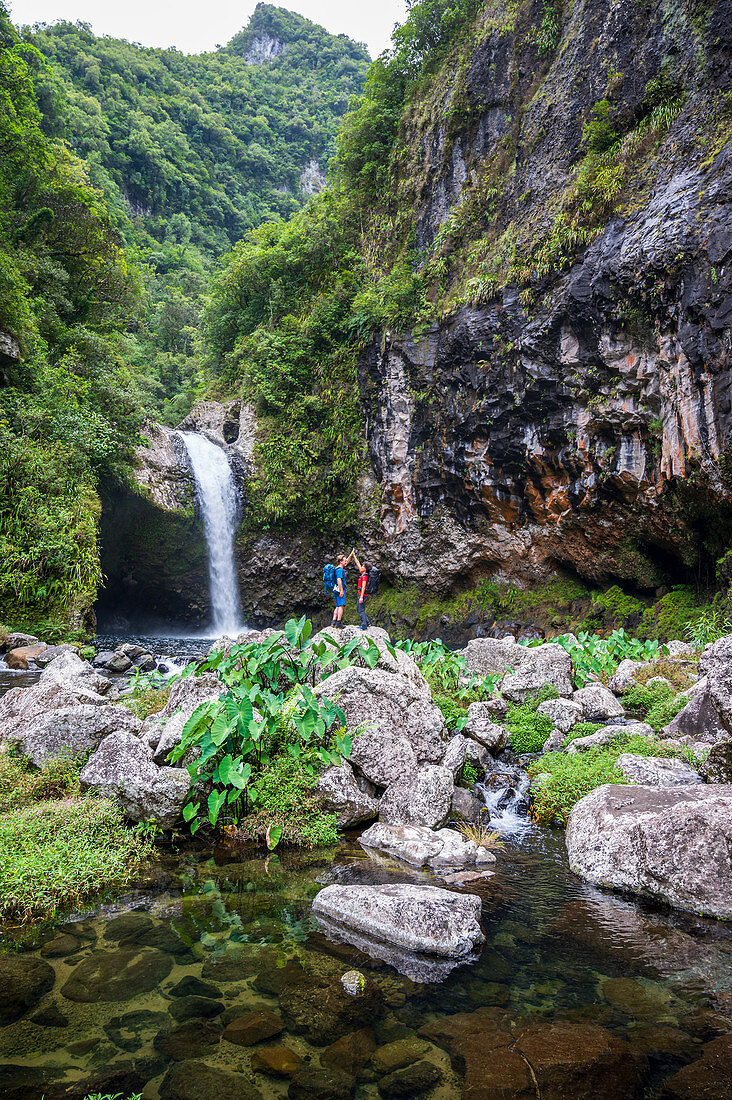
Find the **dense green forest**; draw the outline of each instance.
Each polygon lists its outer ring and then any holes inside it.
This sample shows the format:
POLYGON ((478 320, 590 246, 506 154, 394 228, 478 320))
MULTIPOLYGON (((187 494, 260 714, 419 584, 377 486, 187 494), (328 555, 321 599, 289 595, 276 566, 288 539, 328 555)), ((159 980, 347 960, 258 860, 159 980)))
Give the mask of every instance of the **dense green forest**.
POLYGON ((261 222, 286 218, 302 206, 328 166, 340 120, 363 81, 369 59, 362 47, 343 36, 332 36, 300 15, 259 3, 247 27, 217 51, 189 57, 174 49, 148 49, 120 40, 95 37, 86 26, 63 22, 24 33, 49 63, 37 80, 45 128, 65 140, 87 164, 91 182, 104 193, 131 255, 143 273, 143 307, 134 328, 134 362, 145 370, 150 403, 159 418, 174 424, 188 411, 204 383, 196 337, 201 305, 213 267, 237 240, 261 222), (276 55, 259 63, 258 43, 273 42, 276 55), (315 181, 307 175, 310 166, 316 167, 315 181))
POLYGON ((360 88, 368 60, 363 48, 343 36, 333 36, 301 17, 260 3, 250 23, 227 47, 195 58, 92 35, 87 27, 65 23, 18 32, 0 7, 0 329, 19 345, 20 358, 5 354, 0 365, 0 519, 0 619, 46 628, 86 628, 100 578, 98 545, 99 487, 124 476, 142 424, 148 414, 175 424, 214 378, 204 376, 197 330, 214 265, 249 228, 287 216, 306 202, 311 185, 301 173, 315 162, 325 171, 349 97, 360 88), (258 63, 257 42, 267 38, 278 42, 273 59, 258 63))

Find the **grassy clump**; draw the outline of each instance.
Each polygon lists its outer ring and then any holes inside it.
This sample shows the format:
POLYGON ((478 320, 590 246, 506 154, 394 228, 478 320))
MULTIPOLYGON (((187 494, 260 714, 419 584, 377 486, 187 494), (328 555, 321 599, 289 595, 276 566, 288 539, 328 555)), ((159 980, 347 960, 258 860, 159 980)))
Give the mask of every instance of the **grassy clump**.
POLYGON ((660 730, 670 722, 688 702, 688 696, 677 695, 675 688, 665 683, 647 684, 631 684, 623 695, 623 706, 641 717, 656 731, 660 730))
POLYGON ((13 752, 6 752, 0 756, 0 813, 4 814, 49 799, 70 798, 79 795, 79 764, 72 755, 62 755, 50 761, 40 770, 31 770, 27 762, 20 756, 13 752))
POLYGON ((605 784, 626 784, 627 780, 616 766, 619 757, 626 753, 649 757, 668 758, 678 754, 650 739, 638 734, 632 735, 619 735, 606 746, 593 748, 573 754, 562 752, 550 752, 530 765, 529 773, 532 778, 541 773, 548 773, 549 777, 532 796, 532 817, 542 824, 557 822, 566 823, 572 807, 582 798, 598 787, 605 784))
POLYGON ((308 848, 333 844, 339 840, 336 814, 324 812, 316 787, 317 777, 299 761, 289 756, 281 756, 272 760, 262 771, 258 780, 257 810, 242 820, 238 827, 238 835, 245 839, 266 841, 268 829, 282 829, 280 843, 303 846, 308 848))
POLYGON ((578 722, 569 732, 566 736, 564 744, 566 745, 575 740, 594 734, 598 729, 602 728, 602 724, 589 722, 578 722))
POLYGON ((144 687, 132 694, 124 697, 124 705, 138 717, 143 720, 150 716, 158 713, 166 706, 172 686, 168 685, 159 687, 151 686, 144 687))
POLYGON ((558 697, 556 689, 546 686, 521 703, 513 704, 509 709, 506 719, 506 726, 509 732, 511 747, 518 753, 539 752, 555 726, 549 717, 538 713, 538 708, 542 701, 558 697))
POLYGON ((108 885, 125 885, 152 851, 152 840, 147 826, 125 827, 121 810, 112 801, 79 794, 79 762, 69 755, 50 760, 42 770, 35 770, 19 755, 5 752, 0 758, 0 918, 26 919, 52 917, 61 909, 76 905, 89 895, 108 885))
POLYGON ((0 819, 0 917, 23 920, 53 917, 59 910, 79 904, 83 899, 106 886, 126 884, 152 852, 152 838, 146 826, 131 828, 124 825, 122 811, 112 801, 89 796, 84 798, 67 798, 32 804, 9 812, 0 819))

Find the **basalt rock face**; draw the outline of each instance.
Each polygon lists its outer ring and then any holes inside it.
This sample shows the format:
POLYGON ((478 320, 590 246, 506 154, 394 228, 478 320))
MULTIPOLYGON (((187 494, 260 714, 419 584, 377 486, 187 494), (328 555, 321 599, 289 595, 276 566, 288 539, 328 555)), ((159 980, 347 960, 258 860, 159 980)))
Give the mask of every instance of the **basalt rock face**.
MULTIPOLYGON (((487 26, 443 90, 433 89, 402 123, 413 184, 414 229, 421 254, 443 255, 463 287, 462 304, 420 334, 378 334, 359 362, 371 461, 382 489, 381 546, 386 571, 436 588, 493 574, 528 581, 566 567, 598 583, 623 579, 647 588, 681 576, 700 554, 702 530, 714 512, 717 557, 732 526, 732 498, 728 476, 731 395, 729 327, 732 315, 732 164, 728 123, 720 123, 719 102, 729 90, 732 37, 728 5, 718 2, 699 24, 683 2, 671 21, 662 2, 622 10, 607 0, 593 0, 565 9, 555 54, 548 60, 528 57, 528 26, 541 19, 529 4, 513 25, 487 26), (487 253, 503 228, 525 258, 544 237, 571 189, 588 144, 582 130, 603 101, 615 131, 647 141, 641 154, 619 150, 607 167, 613 173, 629 157, 622 186, 627 197, 608 220, 600 212, 572 266, 559 261, 499 289, 512 249, 490 271, 474 258, 455 260, 461 241, 456 211, 479 203, 481 172, 499 181, 480 209, 487 253), (648 138, 652 92, 665 84, 670 121, 648 138), (445 116, 462 79, 465 125, 445 116), (495 276, 497 289, 492 298, 481 288, 495 276), (495 168, 503 155, 507 171, 495 168)), ((587 201, 597 202, 598 182, 587 201)))

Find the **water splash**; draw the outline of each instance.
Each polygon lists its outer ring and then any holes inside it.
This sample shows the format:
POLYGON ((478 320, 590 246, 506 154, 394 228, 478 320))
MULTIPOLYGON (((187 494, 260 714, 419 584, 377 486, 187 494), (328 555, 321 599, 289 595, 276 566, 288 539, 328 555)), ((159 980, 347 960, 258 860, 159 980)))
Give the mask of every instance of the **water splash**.
POLYGON ((212 628, 217 635, 228 634, 235 636, 243 629, 241 604, 234 562, 233 546, 237 511, 237 499, 231 470, 226 452, 203 435, 195 432, 178 432, 190 459, 203 519, 209 559, 209 581, 212 610, 212 628))
POLYGON ((492 770, 488 770, 484 781, 475 784, 475 793, 485 805, 491 827, 503 835, 518 839, 532 831, 534 825, 527 816, 528 802, 529 776, 524 770, 514 765, 509 765, 494 761, 492 770))

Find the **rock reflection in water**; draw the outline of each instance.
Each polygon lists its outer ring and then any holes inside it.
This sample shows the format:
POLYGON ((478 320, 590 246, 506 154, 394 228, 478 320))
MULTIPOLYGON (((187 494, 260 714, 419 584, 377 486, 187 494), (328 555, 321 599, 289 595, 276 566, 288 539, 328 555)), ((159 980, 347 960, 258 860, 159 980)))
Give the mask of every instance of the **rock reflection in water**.
POLYGON ((170 855, 121 901, 90 916, 27 933, 6 931, 0 963, 0 1094, 13 1100, 79 1100, 95 1092, 130 1095, 144 1090, 145 1100, 185 1100, 194 1084, 201 1099, 282 1097, 292 1083, 292 1096, 364 1097, 403 1095, 434 1084, 433 1100, 499 1095, 508 1100, 537 1095, 529 1064, 543 1096, 655 1097, 681 1071, 675 1096, 716 1095, 688 1090, 726 1072, 724 1036, 732 1034, 732 939, 725 925, 662 913, 584 886, 568 872, 561 836, 531 827, 515 842, 508 837, 483 900, 484 951, 468 965, 428 959, 413 970, 386 945, 345 941, 343 929, 318 930, 309 918, 312 900, 324 883, 439 882, 439 878, 386 860, 366 859, 360 846, 346 843, 336 850, 255 858, 228 850, 170 855), (347 995, 339 979, 353 969, 364 975, 364 1000, 347 995), (271 1038, 260 1038, 266 1022, 271 1038))

